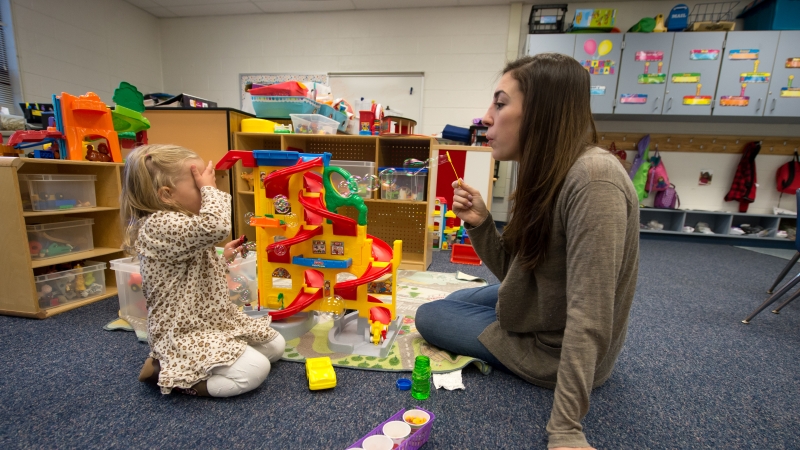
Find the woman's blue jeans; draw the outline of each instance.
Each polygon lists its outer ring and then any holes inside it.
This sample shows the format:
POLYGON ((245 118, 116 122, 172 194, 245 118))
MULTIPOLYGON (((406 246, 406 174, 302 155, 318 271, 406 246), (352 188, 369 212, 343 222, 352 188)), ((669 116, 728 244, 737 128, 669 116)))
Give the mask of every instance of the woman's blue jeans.
POLYGON ((508 371, 496 357, 478 340, 478 336, 483 332, 485 328, 497 320, 495 306, 498 300, 498 292, 500 284, 457 291, 452 293, 444 299, 423 304, 417 309, 415 321, 417 330, 427 342, 437 347, 456 354, 474 357, 483 360, 496 369, 508 371))

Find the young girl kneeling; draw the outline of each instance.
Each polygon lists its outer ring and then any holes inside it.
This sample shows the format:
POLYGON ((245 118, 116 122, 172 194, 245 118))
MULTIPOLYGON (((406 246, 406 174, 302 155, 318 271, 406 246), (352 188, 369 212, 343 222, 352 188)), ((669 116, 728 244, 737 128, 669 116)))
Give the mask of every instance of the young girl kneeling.
MULTIPOLYGON (((230 235, 231 223, 230 195, 216 189, 214 170, 210 161, 207 166, 198 155, 185 148, 169 145, 145 145, 134 150, 127 158, 123 174, 122 217, 125 227, 125 251, 138 255, 148 312, 148 336, 151 352, 139 376, 139 380, 157 382, 164 395, 175 389, 188 394, 227 397, 250 391, 260 385, 270 372, 271 365, 281 357, 285 346, 285 339, 270 326, 270 316, 254 319, 247 317, 230 301, 226 279, 226 262, 215 253, 214 244, 230 235)), ((237 240, 226 244, 223 258, 231 259, 243 243, 237 240)))

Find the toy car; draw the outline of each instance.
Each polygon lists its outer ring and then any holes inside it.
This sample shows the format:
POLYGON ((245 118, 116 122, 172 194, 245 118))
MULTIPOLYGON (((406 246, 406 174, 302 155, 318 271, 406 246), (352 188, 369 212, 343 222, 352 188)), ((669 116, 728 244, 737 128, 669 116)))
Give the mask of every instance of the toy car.
POLYGON ((319 357, 315 358, 306 358, 306 372, 309 383, 309 390, 317 390, 333 388, 336 386, 336 375, 329 357, 319 357))

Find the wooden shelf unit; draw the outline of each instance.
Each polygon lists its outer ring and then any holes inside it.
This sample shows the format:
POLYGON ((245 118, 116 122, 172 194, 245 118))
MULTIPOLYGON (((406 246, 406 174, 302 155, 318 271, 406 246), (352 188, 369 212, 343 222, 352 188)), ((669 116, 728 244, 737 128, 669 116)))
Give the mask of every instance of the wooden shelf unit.
MULTIPOLYGON (((375 163, 376 171, 378 167, 403 167, 403 162, 409 158, 428 160, 431 154, 432 139, 425 137, 389 137, 339 135, 335 136, 245 133, 235 133, 234 148, 238 150, 292 150, 307 153, 332 153, 332 160, 366 161, 375 163)), ((393 201, 379 199, 380 191, 372 192, 372 198, 365 199, 369 210, 368 221, 368 232, 390 244, 397 239, 403 240, 402 269, 425 271, 430 264, 432 256, 427 228, 430 199, 426 201, 393 201)), ((255 198, 246 181, 241 178, 242 173, 252 171, 237 164, 233 169, 231 176, 234 188, 234 229, 236 237, 245 234, 250 240, 255 240, 255 230, 244 222, 244 213, 255 211, 255 198)), ((340 212, 344 215, 356 218, 356 213, 353 208, 343 207, 340 212)))
POLYGON ((104 262, 122 257, 122 234, 119 205, 122 164, 81 161, 55 160, 0 157, 0 188, 4 194, 0 198, 0 208, 4 213, 0 219, 0 243, 5 253, 0 264, 0 286, 4 286, 0 298, 0 314, 37 318, 45 318, 117 295, 115 272, 107 267, 105 271, 106 292, 101 295, 47 308, 40 308, 36 288, 34 270, 51 265, 87 259, 104 262), (23 211, 18 174, 67 174, 96 175, 95 187, 97 207, 60 211, 23 211), (93 230, 94 249, 35 261, 31 261, 26 229, 26 225, 58 222, 91 217, 94 221, 93 230))

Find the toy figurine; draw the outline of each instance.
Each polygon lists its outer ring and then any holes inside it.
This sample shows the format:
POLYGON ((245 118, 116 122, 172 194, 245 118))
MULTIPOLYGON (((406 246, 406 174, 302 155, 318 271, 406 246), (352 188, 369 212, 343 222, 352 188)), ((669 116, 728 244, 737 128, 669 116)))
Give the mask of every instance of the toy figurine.
POLYGON ((82 297, 86 297, 88 295, 84 292, 86 291, 86 287, 83 273, 83 269, 80 265, 76 265, 75 269, 77 273, 75 283, 75 289, 82 297))
POLYGON ((254 189, 254 181, 252 172, 245 172, 247 173, 242 173, 241 178, 246 181, 250 190, 253 191, 254 189))

